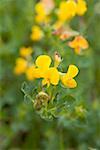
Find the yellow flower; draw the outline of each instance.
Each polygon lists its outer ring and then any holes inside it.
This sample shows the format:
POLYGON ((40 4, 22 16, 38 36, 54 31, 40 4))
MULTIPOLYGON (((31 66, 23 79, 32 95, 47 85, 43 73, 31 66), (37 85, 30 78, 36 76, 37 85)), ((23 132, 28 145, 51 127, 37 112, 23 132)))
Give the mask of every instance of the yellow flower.
POLYGON ((23 57, 27 57, 31 55, 33 51, 31 47, 25 48, 27 47, 22 47, 20 50, 20 55, 23 57))
POLYGON ((42 2, 38 2, 35 6, 35 10, 37 14, 41 14, 40 13, 44 15, 45 13, 46 15, 44 4, 42 2))
POLYGON ((57 85, 59 81, 59 76, 60 78, 58 70, 54 67, 52 67, 48 69, 44 74, 44 79, 42 81, 42 85, 46 85, 46 83, 48 87, 49 86, 51 82, 52 85, 57 85))
POLYGON ((18 75, 22 74, 23 72, 24 74, 27 68, 27 61, 24 59, 19 57, 19 58, 16 59, 16 65, 14 69, 14 73, 18 75))
POLYGON ((49 21, 48 12, 46 9, 46 8, 43 2, 40 2, 35 5, 35 10, 37 15, 36 15, 35 19, 37 23, 43 23, 44 22, 45 23, 49 21))
POLYGON ((33 26, 32 29, 31 39, 34 41, 38 41, 41 40, 42 36, 43 38, 43 33, 39 26, 33 26))
POLYGON ((59 81, 59 74, 58 70, 54 67, 50 67, 51 62, 51 58, 47 55, 41 55, 36 59, 36 63, 35 61, 37 68, 38 66, 38 70, 39 68, 41 78, 43 78, 42 85, 43 85, 47 84, 49 87, 50 83, 54 85, 57 85, 59 81))
POLYGON ((84 14, 87 10, 87 6, 85 0, 77 0, 77 7, 76 12, 79 16, 84 15, 84 14))
POLYGON ((74 48, 76 53, 79 54, 81 54, 81 50, 83 49, 87 49, 89 45, 88 44, 87 40, 83 37, 81 36, 77 36, 76 38, 75 36, 75 39, 67 44, 72 48, 74 48))
POLYGON ((77 81, 76 83, 75 79, 73 79, 78 73, 78 68, 74 65, 70 65, 66 74, 62 75, 61 76, 61 80, 65 87, 71 88, 75 88, 77 85, 77 81))
POLYGON ((60 7, 59 7, 57 15, 58 15, 58 19, 63 22, 65 22, 65 21, 70 19, 76 15, 76 2, 72 0, 67 0, 69 1, 63 1, 60 3, 60 7))
POLYGON ((25 74, 26 72, 26 76, 28 80, 32 80, 36 78, 40 78, 41 77, 40 74, 40 70, 33 65, 31 66, 29 66, 26 71, 25 74))

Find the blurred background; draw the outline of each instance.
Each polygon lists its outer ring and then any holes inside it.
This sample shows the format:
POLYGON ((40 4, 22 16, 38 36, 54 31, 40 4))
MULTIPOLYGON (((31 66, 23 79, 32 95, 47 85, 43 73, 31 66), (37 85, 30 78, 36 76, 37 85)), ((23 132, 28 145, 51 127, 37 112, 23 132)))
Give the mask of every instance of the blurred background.
MULTIPOLYGON (((85 24, 81 30, 80 26, 81 33, 85 27, 85 34, 89 42, 89 54, 85 56, 76 56, 78 66, 80 66, 80 74, 78 77, 79 87, 73 91, 76 95, 76 96, 85 101, 89 109, 88 117, 87 122, 82 124, 78 123, 79 122, 74 123, 64 118, 56 119, 52 121, 46 121, 40 118, 34 110, 32 104, 24 101, 23 94, 21 91, 21 85, 25 78, 24 76, 19 76, 14 75, 13 70, 15 63, 16 58, 19 56, 19 50, 23 45, 27 46, 32 45, 33 49, 37 51, 35 55, 41 54, 41 47, 41 43, 34 45, 30 40, 30 35, 32 26, 34 23, 34 6, 37 1, 35 0, 0 0, 0 150, 63 150, 99 150, 100 148, 100 105, 99 101, 100 97, 100 0, 87 0, 88 10, 84 17, 85 24)), ((71 22, 74 29, 77 29, 77 18, 71 22)), ((51 47, 48 49, 57 49, 51 47)), ((57 4, 60 0, 56 0, 57 4)), ((69 62, 73 60, 71 59, 69 62)))

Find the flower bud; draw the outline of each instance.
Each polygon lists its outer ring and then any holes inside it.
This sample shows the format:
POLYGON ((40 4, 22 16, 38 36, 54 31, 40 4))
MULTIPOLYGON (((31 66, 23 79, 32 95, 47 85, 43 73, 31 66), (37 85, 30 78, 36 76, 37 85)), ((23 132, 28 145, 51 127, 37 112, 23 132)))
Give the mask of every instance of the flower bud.
POLYGON ((62 60, 58 52, 55 52, 54 58, 55 62, 54 61, 54 66, 57 68, 62 60))
POLYGON ((34 103, 34 107, 38 110, 39 110, 43 107, 41 106, 46 106, 50 98, 48 94, 42 91, 37 94, 39 95, 36 95, 36 98, 34 103))

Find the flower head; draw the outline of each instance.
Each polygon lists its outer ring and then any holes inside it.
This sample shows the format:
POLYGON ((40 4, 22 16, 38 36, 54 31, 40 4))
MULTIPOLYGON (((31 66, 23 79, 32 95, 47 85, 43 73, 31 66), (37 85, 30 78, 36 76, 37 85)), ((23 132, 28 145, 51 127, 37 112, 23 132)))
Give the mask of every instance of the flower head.
POLYGON ((68 45, 72 48, 74 48, 76 53, 79 54, 81 54, 81 50, 83 49, 87 49, 88 47, 88 43, 86 39, 84 37, 80 36, 76 36, 74 40, 68 43, 68 45))
POLYGON ((75 79, 73 79, 78 73, 78 68, 74 65, 70 65, 68 69, 67 73, 61 76, 61 80, 65 87, 71 88, 75 88, 77 85, 77 81, 76 83, 75 79))

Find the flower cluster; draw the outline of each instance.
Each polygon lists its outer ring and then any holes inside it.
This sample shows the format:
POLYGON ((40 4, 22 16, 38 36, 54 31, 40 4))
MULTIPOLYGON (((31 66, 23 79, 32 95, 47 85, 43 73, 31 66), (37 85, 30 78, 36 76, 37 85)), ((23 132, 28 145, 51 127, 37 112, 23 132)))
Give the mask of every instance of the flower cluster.
MULTIPOLYGON (((35 7, 34 24, 32 27, 31 33, 30 37, 33 42, 34 40, 34 49, 36 49, 34 57, 37 56, 34 62, 33 59, 31 55, 33 51, 31 47, 26 48, 24 47, 20 49, 20 57, 16 59, 16 65, 14 69, 15 74, 20 75, 20 74, 24 74, 29 82, 30 80, 28 88, 29 86, 30 93, 28 93, 27 88, 25 88, 23 83, 23 85, 22 90, 27 98, 31 99, 33 103, 34 108, 39 112, 41 117, 43 118, 47 118, 52 117, 58 115, 59 117, 59 109, 61 105, 61 112, 63 112, 65 108, 65 104, 67 107, 67 105, 68 104, 64 102, 71 98, 73 102, 73 97, 67 97, 70 91, 69 89, 67 94, 66 92, 66 88, 72 88, 70 89, 77 87, 77 82, 74 78, 78 75, 79 71, 78 67, 76 65, 72 64, 69 65, 67 71, 63 71, 63 67, 61 72, 61 68, 60 64, 62 61, 62 59, 58 53, 59 52, 55 52, 53 60, 52 62, 52 58, 48 55, 48 46, 52 49, 50 53, 52 56, 52 51, 54 54, 54 50, 51 48, 57 46, 57 49, 59 49, 59 51, 65 47, 71 47, 67 49, 69 50, 74 49, 75 53, 79 55, 83 54, 83 50, 87 49, 89 45, 87 40, 77 31, 72 29, 70 25, 70 20, 76 16, 80 16, 84 15, 87 10, 87 5, 85 0, 63 0, 56 3, 54 0, 40 0, 40 1, 36 3, 35 7), (59 102, 57 101, 58 97, 56 96, 60 95, 59 99, 63 99, 63 92, 61 91, 65 91, 66 96, 63 101, 59 102), (45 48, 47 55, 39 55, 41 52, 42 48, 45 48), (43 41, 39 43, 38 43, 41 39, 43 41), (33 92, 33 89, 36 90, 36 92, 33 92), (34 85, 33 83, 34 80, 34 85), (63 105, 63 110, 62 108, 63 105)), ((80 116, 82 116, 85 111, 84 110, 83 106, 79 105, 80 106, 73 108, 75 109, 75 113, 77 116, 80 112, 80 116)), ((63 56, 66 54, 63 50, 62 55, 63 56)), ((74 57, 69 54, 68 58, 74 57)), ((27 87, 27 83, 25 83, 26 85, 27 87)), ((72 113, 71 116, 73 116, 72 113)), ((74 63, 74 58, 73 61, 74 63)))
POLYGON ((47 85, 49 88, 50 84, 57 86, 55 85, 59 85, 58 84, 61 79, 62 84, 66 87, 71 88, 75 88, 77 85, 76 81, 74 80, 76 79, 72 79, 78 74, 78 68, 74 65, 70 65, 68 69, 67 73, 65 73, 59 72, 57 68, 60 62, 61 62, 61 58, 56 55, 58 54, 55 54, 55 60, 54 65, 55 66, 51 67, 51 58, 47 55, 42 55, 38 56, 34 64, 29 66, 28 62, 22 58, 19 58, 17 59, 17 63, 15 69, 15 73, 17 74, 26 73, 28 79, 31 80, 39 78, 40 78, 44 79, 42 81, 42 85, 44 85, 42 86, 47 85))
POLYGON ((61 1, 57 7, 56 4, 53 0, 40 0, 35 6, 35 25, 33 25, 31 35, 30 37, 32 41, 40 41, 44 37, 45 39, 45 26, 46 28, 49 24, 52 32, 52 30, 53 29, 54 30, 52 36, 56 35, 62 40, 66 40, 70 38, 71 37, 75 37, 75 40, 72 41, 75 43, 69 42, 68 45, 69 47, 73 48, 76 54, 81 55, 79 54, 84 54, 82 50, 88 48, 88 43, 86 39, 80 35, 80 33, 74 30, 70 27, 69 22, 72 18, 76 16, 80 16, 84 15, 87 10, 87 5, 85 0, 70 0, 64 1, 66 0, 61 1), (52 16, 52 14, 56 16, 57 17, 52 16))
POLYGON ((44 34, 40 26, 41 24, 45 24, 45 25, 49 23, 50 23, 51 18, 50 15, 54 7, 54 1, 52 0, 47 1, 49 0, 41 0, 40 2, 36 3, 35 7, 35 11, 36 15, 35 13, 35 19, 36 25, 33 25, 32 29, 31 38, 33 41, 40 41, 42 38, 44 34))
POLYGON ((87 11, 87 7, 86 2, 85 0, 70 0, 64 1, 66 0, 61 1, 58 7, 56 9, 56 5, 53 0, 40 0, 40 2, 38 2, 35 6, 35 10, 36 14, 35 17, 35 21, 40 24, 43 23, 48 23, 50 22, 52 18, 51 17, 52 11, 54 10, 54 12, 57 17, 59 22, 62 24, 66 21, 72 18, 76 15, 82 16, 87 11), (55 10, 53 9, 55 8, 55 10))

